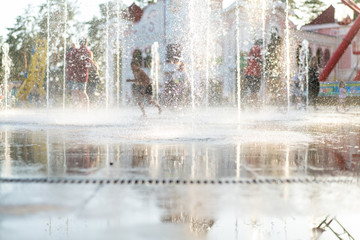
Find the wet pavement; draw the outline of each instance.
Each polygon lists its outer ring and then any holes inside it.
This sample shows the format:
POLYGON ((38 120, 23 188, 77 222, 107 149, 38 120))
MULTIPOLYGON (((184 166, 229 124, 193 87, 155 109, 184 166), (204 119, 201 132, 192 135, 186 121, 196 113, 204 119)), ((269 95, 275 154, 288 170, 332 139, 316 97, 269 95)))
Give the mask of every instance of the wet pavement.
MULTIPOLYGON (((166 111, 159 117, 154 109, 148 108, 148 117, 142 118, 137 108, 126 108, 114 111, 96 111, 90 112, 53 110, 9 111, 0 116, 0 239, 219 239, 316 239, 315 229, 326 217, 330 220, 336 217, 329 226, 336 232, 345 233, 338 222, 357 240, 360 236, 358 227, 360 208, 358 202, 360 191, 358 179, 360 167, 360 109, 354 107, 348 113, 336 113, 333 108, 323 108, 317 112, 295 111, 284 113, 271 110, 255 112, 247 111, 240 113, 231 108, 211 108, 201 111, 166 111)), ((338 239, 328 227, 317 239, 338 239)))

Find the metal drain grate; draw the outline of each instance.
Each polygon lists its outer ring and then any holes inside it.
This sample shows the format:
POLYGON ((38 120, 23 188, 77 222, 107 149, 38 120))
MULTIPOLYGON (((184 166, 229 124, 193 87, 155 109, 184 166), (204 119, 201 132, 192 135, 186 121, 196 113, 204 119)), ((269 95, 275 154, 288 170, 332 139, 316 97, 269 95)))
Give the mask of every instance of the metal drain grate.
POLYGON ((161 180, 157 179, 79 179, 57 178, 0 178, 0 183, 32 183, 55 184, 79 184, 122 185, 233 185, 237 184, 240 185, 263 184, 307 184, 311 183, 322 184, 330 184, 334 183, 339 184, 358 184, 358 179, 354 178, 304 178, 292 179, 288 178, 284 179, 276 178, 254 179, 244 179, 222 180, 221 179, 215 180, 185 180, 165 179, 161 180))

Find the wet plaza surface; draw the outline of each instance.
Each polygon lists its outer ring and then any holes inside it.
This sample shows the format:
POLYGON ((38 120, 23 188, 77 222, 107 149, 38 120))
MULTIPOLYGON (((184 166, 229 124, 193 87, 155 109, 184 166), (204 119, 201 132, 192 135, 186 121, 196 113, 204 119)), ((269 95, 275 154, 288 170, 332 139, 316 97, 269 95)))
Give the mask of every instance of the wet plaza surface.
MULTIPOLYGON (((232 108, 211 108, 201 111, 166 111, 159 117, 154 109, 149 108, 148 117, 142 118, 137 108, 126 108, 114 111, 80 111, 28 110, 22 111, 10 110, 0 116, 1 145, 0 150, 0 239, 244 239, 321 239, 338 239, 329 227, 319 236, 313 229, 319 226, 324 219, 330 220, 336 217, 329 226, 336 232, 345 233, 339 223, 357 240, 360 236, 360 231, 358 227, 360 208, 358 202, 360 191, 358 180, 360 169, 360 109, 354 108, 345 113, 336 113, 332 107, 318 110, 281 112, 273 110, 253 112, 249 111, 239 112, 232 108)), ((352 239, 343 233, 343 239, 352 239)))

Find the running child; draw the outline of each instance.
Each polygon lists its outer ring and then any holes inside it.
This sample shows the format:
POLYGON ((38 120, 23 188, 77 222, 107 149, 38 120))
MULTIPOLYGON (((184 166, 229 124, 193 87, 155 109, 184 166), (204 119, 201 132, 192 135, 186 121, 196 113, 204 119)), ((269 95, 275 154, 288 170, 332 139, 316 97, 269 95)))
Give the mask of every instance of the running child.
POLYGON ((151 80, 147 74, 141 69, 139 64, 135 62, 131 62, 131 67, 134 77, 134 79, 127 79, 127 82, 134 82, 137 87, 138 88, 135 88, 137 92, 137 102, 143 114, 143 116, 147 116, 146 115, 144 107, 143 98, 145 97, 148 103, 155 105, 158 109, 160 115, 162 111, 162 110, 160 106, 156 101, 152 99, 152 89, 151 80))

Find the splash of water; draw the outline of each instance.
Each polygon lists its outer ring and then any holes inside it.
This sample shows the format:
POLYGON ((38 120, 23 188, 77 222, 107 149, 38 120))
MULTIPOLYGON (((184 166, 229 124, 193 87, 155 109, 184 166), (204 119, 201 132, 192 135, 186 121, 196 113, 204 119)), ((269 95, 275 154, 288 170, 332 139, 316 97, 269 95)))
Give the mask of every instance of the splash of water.
MULTIPOLYGON (((298 79, 301 87, 300 92, 302 93, 306 92, 307 94, 309 91, 309 79, 308 75, 309 67, 308 62, 309 64, 309 43, 306 39, 302 41, 302 46, 299 52, 299 66, 298 79), (305 80, 305 85, 304 83, 305 80)), ((306 93, 306 109, 308 109, 309 103, 308 93, 307 95, 306 93)))
POLYGON ((240 8, 239 10, 240 4, 240 0, 236 0, 236 61, 237 81, 237 103, 238 113, 238 117, 240 120, 241 104, 241 74, 240 47, 240 40, 241 42, 240 35, 240 18, 239 14, 240 8))
POLYGON ((286 10, 285 8, 286 17, 285 21, 286 25, 285 33, 286 45, 286 73, 287 91, 287 110, 289 113, 290 107, 290 60, 290 37, 289 18, 289 10, 290 12, 289 4, 289 0, 286 0, 286 10))
POLYGON ((50 56, 49 52, 50 46, 50 9, 51 11, 50 4, 50 0, 47 0, 47 37, 47 50, 48 48, 47 55, 47 73, 46 90, 46 105, 48 109, 49 107, 49 103, 50 83, 49 85, 50 79, 50 56))
POLYGON ((267 4, 267 0, 262 0, 262 35, 263 43, 262 59, 263 64, 262 65, 262 86, 263 104, 267 103, 266 102, 266 90, 267 86, 266 81, 266 65, 265 52, 264 52, 266 48, 266 20, 267 4))
POLYGON ((106 46, 105 55, 106 63, 105 82, 106 101, 106 109, 110 108, 109 107, 109 100, 110 86, 109 65, 109 25, 109 17, 110 19, 109 13, 110 9, 109 8, 109 2, 107 2, 106 7, 106 37, 105 35, 106 41, 106 46))
MULTIPOLYGON (((188 51, 190 66, 189 70, 189 74, 191 93, 191 102, 192 108, 194 111, 195 107, 195 58, 194 54, 195 44, 196 46, 195 40, 192 36, 196 36, 196 30, 194 24, 190 24, 189 29, 189 33, 188 46, 186 50, 188 51)), ((195 22, 193 18, 197 15, 196 10, 195 12, 196 6, 195 1, 191 1, 188 3, 189 13, 189 21, 190 23, 195 22)))
POLYGON ((210 49, 210 28, 211 24, 210 20, 211 14, 211 0, 207 0, 206 7, 206 12, 205 16, 206 20, 206 50, 207 48, 205 59, 206 57, 206 71, 205 76, 206 74, 205 81, 205 106, 207 110, 209 103, 209 91, 210 71, 210 52, 212 52, 210 49))
POLYGON ((155 93, 156 101, 159 101, 159 75, 160 61, 159 50, 159 46, 158 42, 154 42, 152 45, 151 50, 152 55, 151 68, 151 72, 150 77, 153 81, 155 88, 155 93))
MULTIPOLYGON (((211 0, 202 1, 200 0, 187 1, 187 10, 189 17, 189 31, 186 37, 190 38, 190 41, 184 44, 184 48, 189 48, 190 58, 191 59, 188 63, 190 76, 192 106, 195 108, 195 94, 198 94, 198 85, 206 86, 199 91, 200 96, 196 96, 196 99, 201 99, 207 108, 210 101, 211 103, 212 84, 212 74, 215 68, 213 60, 214 58, 214 37, 213 27, 214 23, 214 15, 211 9, 211 0), (201 43, 206 43, 206 50, 200 49, 201 43), (200 11, 198 5, 203 6, 200 11), (202 58, 200 61, 198 55, 202 58)), ((236 0, 236 58, 237 80, 237 92, 231 89, 231 97, 237 96, 237 105, 239 113, 241 108, 241 48, 245 48, 247 44, 245 40, 254 36, 260 37, 262 32, 263 43, 263 48, 265 47, 267 34, 266 32, 267 16, 267 7, 274 3, 269 0, 260 0, 248 3, 253 9, 255 4, 261 4, 256 11, 260 14, 255 14, 258 19, 250 19, 250 25, 245 27, 240 22, 241 12, 239 13, 240 4, 246 1, 236 0), (255 32, 254 34, 250 31, 246 31, 249 27, 255 32), (262 31, 260 27, 262 22, 262 31), (258 20, 262 17, 262 21, 258 20)), ((106 83, 105 87, 106 105, 107 109, 112 102, 110 96, 115 92, 111 86, 117 86, 117 104, 120 104, 120 98, 125 99, 121 94, 120 81, 120 61, 119 50, 121 45, 120 40, 120 32, 124 31, 120 27, 120 14, 116 15, 118 19, 116 27, 116 32, 112 35, 113 26, 116 21, 110 17, 111 7, 107 2, 106 17, 106 35, 103 37, 106 38, 106 83), (115 85, 110 83, 116 79, 108 72, 112 70, 111 59, 115 61, 112 54, 115 44, 110 40, 116 40, 117 58, 117 80, 115 85)), ((286 23, 286 41, 287 47, 286 52, 287 56, 286 75, 289 83, 290 74, 289 69, 290 65, 289 46, 289 37, 288 2, 287 0, 286 23)), ((49 70, 47 70, 47 106, 49 106, 49 79, 49 70)), ((64 21, 66 21, 66 1, 64 0, 64 21)), ((48 46, 50 37, 49 36, 50 32, 49 15, 48 17, 48 46)), ((65 109, 65 87, 63 90, 63 106, 65 109)), ((263 61, 263 75, 265 75, 265 68, 266 61, 263 61)), ((120 0, 117 0, 118 12, 120 11, 120 0)), ((50 14, 50 0, 48 0, 48 11, 50 14)), ((65 26, 64 39, 66 45, 66 28, 65 26)), ((64 69, 64 85, 66 84, 65 73, 65 66, 64 69)), ((47 67, 49 66, 49 50, 47 58, 48 62, 47 67)), ((265 86, 265 80, 261 81, 265 86)), ((186 27, 186 17, 184 21, 186 27)), ((154 78, 155 82, 159 80, 154 78)), ((225 78, 224 82, 229 80, 225 78)), ((189 59, 188 55, 185 60, 189 59)), ((65 64, 65 56, 64 58, 64 66, 65 64)))
POLYGON ((67 40, 66 36, 67 28, 67 0, 64 0, 64 31, 63 35, 64 41, 64 47, 63 52, 64 56, 63 69, 63 109, 65 109, 66 91, 66 52, 67 40))
POLYGON ((6 43, 4 43, 2 47, 3 56, 2 59, 2 63, 4 70, 4 81, 3 85, 4 97, 4 101, 5 111, 7 110, 8 104, 8 80, 10 76, 10 72, 11 60, 9 56, 9 45, 6 43))
POLYGON ((117 105, 119 108, 120 104, 120 69, 121 65, 120 58, 120 33, 121 19, 120 21, 121 15, 120 16, 121 11, 121 7, 119 1, 117 1, 117 24, 116 33, 117 31, 116 38, 116 48, 117 54, 116 52, 117 61, 116 59, 117 65, 116 67, 117 71, 117 77, 116 86, 117 90, 116 94, 117 98, 117 105))
POLYGON ((211 102, 212 93, 213 93, 211 88, 217 83, 215 78, 217 71, 216 60, 218 56, 217 49, 217 39, 220 34, 221 23, 218 12, 213 0, 196 0, 192 1, 187 1, 186 7, 188 18, 184 21, 185 41, 183 52, 184 60, 187 62, 191 93, 192 107, 195 108, 195 105, 200 105, 207 108, 211 102))

